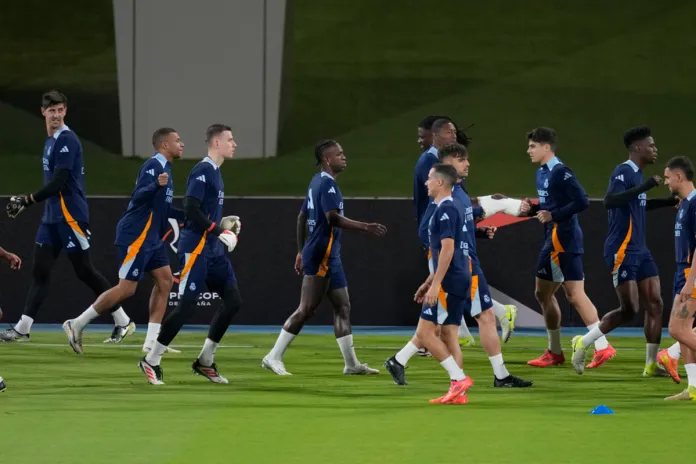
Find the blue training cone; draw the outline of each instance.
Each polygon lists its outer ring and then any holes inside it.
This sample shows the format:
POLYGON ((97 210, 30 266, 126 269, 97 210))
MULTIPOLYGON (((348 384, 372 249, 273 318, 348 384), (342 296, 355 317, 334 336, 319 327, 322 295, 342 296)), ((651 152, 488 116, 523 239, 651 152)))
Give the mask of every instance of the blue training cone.
POLYGON ((605 405, 600 405, 596 407, 590 412, 590 414, 597 415, 608 415, 615 414, 613 413, 615 412, 605 405))

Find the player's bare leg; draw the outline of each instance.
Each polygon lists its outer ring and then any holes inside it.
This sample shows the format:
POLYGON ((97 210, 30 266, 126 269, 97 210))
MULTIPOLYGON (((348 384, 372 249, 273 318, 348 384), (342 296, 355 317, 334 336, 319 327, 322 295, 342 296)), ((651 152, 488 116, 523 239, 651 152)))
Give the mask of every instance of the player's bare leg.
MULTIPOLYGON (((151 273, 154 283, 149 302, 149 319, 148 328, 145 341, 143 347, 143 351, 147 352, 151 350, 157 340, 166 311, 170 293, 173 285, 173 275, 169 266, 165 266, 154 270, 151 273)), ((179 351, 167 346, 167 352, 175 353, 179 353, 179 351)))
POLYGON ((587 349, 597 340, 621 325, 629 323, 633 318, 639 309, 639 298, 637 282, 633 281, 625 281, 618 285, 616 289, 620 304, 620 308, 614 310, 604 315, 600 322, 599 326, 589 331, 586 335, 574 337, 571 343, 573 350, 573 367, 579 375, 584 372, 587 349))
POLYGON ((666 398, 666 400, 696 400, 696 333, 693 329, 693 321, 696 310, 696 301, 690 299, 685 303, 681 301, 678 295, 674 303, 669 322, 669 331, 671 336, 680 342, 682 355, 684 357, 685 367, 688 378, 688 385, 686 389, 679 394, 666 398))
MULTIPOLYGON (((668 348, 663 350, 658 353, 657 360, 659 366, 665 370, 675 383, 679 384, 681 380, 678 369, 679 360, 682 356, 682 349, 681 344, 677 341, 668 348)), ((696 327, 692 331, 696 333, 696 327)))
POLYGON ((354 350, 353 343, 352 328, 350 320, 350 304, 349 295, 347 287, 329 290, 327 295, 333 307, 334 313, 334 333, 345 363, 343 371, 344 375, 374 375, 379 374, 379 371, 359 362, 354 350))
MULTIPOLYGON (((589 331, 599 326, 599 321, 597 309, 587 295, 584 286, 584 281, 565 281, 562 286, 568 301, 576 310, 589 331)), ((616 351, 608 342, 606 337, 602 336, 594 342, 595 352, 592 361, 585 367, 590 368, 597 368, 616 355, 616 351)))
MULTIPOLYGON (((111 283, 102 276, 94 267, 90 257, 89 250, 66 253, 70 261, 77 277, 91 289, 98 297, 112 288, 111 283)), ((127 315, 120 304, 123 300, 119 300, 111 306, 106 308, 103 312, 110 312, 114 320, 115 326, 110 337, 104 343, 118 343, 124 338, 132 334, 135 330, 135 325, 127 315)))
POLYGON ((287 319, 273 348, 262 360, 262 367, 272 370, 276 375, 292 375, 285 368, 283 361, 283 355, 293 340, 303 328, 306 322, 314 316, 316 310, 326 294, 328 288, 329 282, 327 278, 316 276, 304 276, 301 289, 300 304, 293 314, 287 319))
POLYGON ((496 316, 492 310, 484 310, 475 317, 479 327, 479 335, 481 344, 488 356, 494 373, 494 387, 504 388, 524 388, 532 386, 532 382, 521 379, 511 375, 508 371, 504 363, 501 347, 500 339, 498 336, 496 324, 496 316))
POLYGON ((644 369, 643 376, 649 377, 654 376, 659 377, 670 376, 670 374, 659 366, 657 362, 657 356, 661 340, 663 303, 660 292, 660 281, 658 276, 654 276, 638 282, 639 300, 639 305, 645 310, 644 331, 646 342, 646 364, 644 369))
MULTIPOLYGON (((82 334, 84 330, 90 323, 100 315, 109 312, 109 310, 134 294, 137 287, 137 282, 121 279, 118 284, 98 296, 95 302, 77 318, 64 321, 63 328, 68 338, 70 345, 77 354, 83 354, 82 341, 82 334)), ((123 335, 121 339, 125 336, 130 335, 135 329, 135 324, 129 321, 124 328, 123 335)), ((121 332, 115 329, 113 334, 121 335, 121 332)))
POLYGON ((32 279, 27 296, 24 310, 20 321, 11 328, 1 333, 0 334, 0 341, 5 342, 25 342, 30 340, 30 331, 34 320, 39 310, 47 295, 52 269, 61 250, 50 245, 42 246, 37 244, 34 249, 34 253, 32 265, 32 279))
POLYGON ((473 380, 465 375, 457 360, 461 360, 461 349, 459 345, 458 332, 458 326, 452 325, 448 325, 442 326, 440 338, 435 336, 435 330, 437 324, 420 318, 416 332, 418 338, 431 353, 433 357, 439 361, 441 365, 448 373, 451 379, 449 391, 442 397, 432 400, 431 403, 448 403, 456 401, 459 404, 464 404, 468 401, 466 397, 466 392, 473 384, 473 380))
POLYGON ((242 302, 240 294, 236 283, 232 284, 229 283, 218 290, 223 302, 222 306, 217 310, 211 322, 208 335, 205 341, 201 352, 192 365, 192 371, 197 374, 205 377, 213 383, 227 384, 228 380, 219 373, 214 358, 215 352, 222 338, 228 329, 232 319, 241 308, 242 302))
POLYGON ((536 281, 535 296, 542 310, 548 335, 548 347, 544 354, 538 358, 528 362, 528 365, 536 367, 546 367, 563 364, 565 360, 561 346, 561 337, 560 330, 561 314, 559 306, 554 294, 561 286, 561 282, 554 282, 537 278, 536 281))

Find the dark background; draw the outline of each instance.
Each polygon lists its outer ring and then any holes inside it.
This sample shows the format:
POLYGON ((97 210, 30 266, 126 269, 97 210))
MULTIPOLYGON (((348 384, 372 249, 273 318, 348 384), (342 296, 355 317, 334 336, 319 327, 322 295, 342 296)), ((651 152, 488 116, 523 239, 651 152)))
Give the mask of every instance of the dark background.
MULTIPOLYGON (((411 202, 407 200, 347 200, 346 215, 351 218, 383 222, 389 229, 387 237, 381 239, 356 232, 345 232, 342 255, 352 300, 352 320, 355 325, 377 325, 400 326, 416 324, 419 309, 412 299, 413 293, 428 272, 417 242, 411 202)), ((230 255, 245 304, 234 320, 236 324, 280 325, 298 305, 301 279, 293 271, 295 252, 295 223, 301 200, 279 199, 226 199, 224 212, 242 217, 243 228, 237 249, 230 255)), ((479 251, 489 284, 538 311, 533 292, 537 254, 543 239, 542 227, 534 219, 502 227, 493 241, 479 241, 479 251)), ((0 245, 20 255, 25 262, 21 271, 15 273, 5 266, 0 269, 0 303, 5 313, 5 322, 15 322, 21 314, 30 279, 35 232, 39 224, 41 208, 31 208, 14 220, 0 216, 0 245)), ((580 217, 585 237, 584 263, 587 292, 601 315, 616 307, 618 303, 602 253, 603 242, 607 225, 606 213, 600 202, 594 202, 580 217)), ((67 259, 62 256, 53 273, 48 297, 36 321, 40 323, 58 323, 79 314, 93 302, 94 296, 74 275, 67 259)), ((116 282, 118 266, 113 242, 116 223, 127 205, 128 199, 92 198, 90 202, 92 241, 92 258, 97 268, 111 281, 116 282)), ((666 308, 671 307, 672 276, 674 271, 672 230, 675 210, 669 208, 648 213, 648 244, 661 272, 662 292, 666 308)), ((147 304, 151 285, 146 277, 134 297, 124 303, 124 308, 139 324, 147 321, 147 304)), ((208 323, 218 300, 208 294, 190 323, 208 323)), ((559 291, 564 326, 584 325, 559 291)), ((312 324, 330 324, 332 319, 330 307, 325 302, 312 324)), ((173 271, 178 271, 178 261, 172 260, 173 271)), ((665 310, 663 319, 666 326, 669 311, 665 310)), ((642 315, 633 322, 642 326, 642 315)))

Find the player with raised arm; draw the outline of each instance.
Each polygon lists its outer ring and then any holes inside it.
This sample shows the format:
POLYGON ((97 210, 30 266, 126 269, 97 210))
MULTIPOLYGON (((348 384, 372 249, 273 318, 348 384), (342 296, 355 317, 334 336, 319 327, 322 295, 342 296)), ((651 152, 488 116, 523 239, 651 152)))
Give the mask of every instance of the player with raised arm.
MULTIPOLYGON (((42 111, 48 136, 43 148, 43 169, 44 187, 35 193, 25 196, 12 196, 6 208, 9 217, 14 218, 33 204, 45 202, 44 211, 37 235, 32 267, 32 279, 22 317, 16 325, 0 334, 0 342, 25 342, 30 340, 30 330, 39 310, 47 295, 51 271, 61 251, 65 250, 77 277, 98 296, 112 286, 94 267, 89 256, 90 240, 88 204, 85 195, 84 170, 82 146, 77 136, 64 122, 67 111, 67 97, 55 89, 42 95, 42 111)), ((118 335, 122 338, 133 333, 135 327, 121 307, 111 313, 117 327, 118 335)))
MULTIPOLYGON (((555 131, 550 128, 540 127, 528 133, 528 153, 532 162, 541 165, 536 175, 536 181, 539 203, 530 210, 545 227, 545 242, 540 253, 537 268, 535 296, 542 309, 548 334, 548 348, 542 356, 527 363, 532 367, 548 367, 565 363, 565 359, 561 346, 561 335, 560 331, 561 313, 555 294, 561 286, 569 303, 575 308, 590 331, 599 324, 597 309, 585 293, 582 260, 583 250, 583 235, 576 215, 590 207, 587 195, 571 170, 555 156, 557 140, 555 131)), ((615 355, 615 351, 603 336, 595 341, 595 357, 590 367, 598 367, 601 363, 615 355)))
MULTIPOLYGON (((669 376, 667 372, 659 366, 656 359, 661 339, 662 321, 662 299, 660 293, 659 271, 646 245, 646 210, 677 205, 677 200, 673 197, 647 200, 646 191, 659 185, 660 177, 655 176, 643 181, 643 169, 650 164, 654 164, 657 158, 657 148, 649 127, 639 126, 628 130, 624 135, 624 144, 628 151, 628 160, 617 166, 611 175, 604 203, 608 211, 609 226, 604 248, 604 254, 621 307, 605 314, 600 323, 587 334, 573 338, 573 365, 577 373, 583 373, 587 347, 619 326, 630 322, 639 311, 641 298, 645 303, 645 315, 644 332, 646 340, 646 362, 643 376, 669 376)), ((600 366, 607 358, 603 357, 596 362, 600 366)))
MULTIPOLYGON (((4 248, 0 247, 0 260, 5 262, 9 265, 11 269, 15 270, 19 270, 21 267, 22 261, 16 254, 8 252, 4 248)), ((3 378, 0 375, 0 392, 6 391, 6 384, 3 378)), ((0 312, 0 321, 3 314, 1 309, 0 312)))
MULTIPOLYGON (((186 222, 180 236, 178 251, 181 268, 179 291, 180 300, 178 306, 165 318, 155 345, 138 364, 150 384, 163 385, 163 372, 160 364, 163 355, 180 330, 195 310, 198 298, 206 285, 211 292, 217 292, 222 300, 222 304, 213 317, 206 340, 199 356, 192 364, 192 371, 215 383, 227 384, 228 380, 221 376, 214 361, 214 354, 232 319, 241 307, 241 298, 232 266, 226 252, 232 252, 237 244, 237 234, 220 226, 231 217, 223 217, 224 185, 220 169, 225 160, 232 159, 237 146, 230 127, 222 124, 213 124, 206 129, 207 156, 194 166, 188 178, 186 194, 184 202, 186 222)), ((238 222, 233 228, 239 233, 240 226, 238 222)))
POLYGON ((118 284, 99 296, 95 302, 77 318, 65 321, 63 328, 74 351, 78 354, 83 354, 82 333, 89 323, 112 307, 121 303, 135 293, 138 283, 147 272, 155 280, 150 300, 148 330, 143 350, 149 351, 156 341, 166 309, 169 296, 173 283, 173 279, 167 249, 161 238, 168 225, 168 217, 174 217, 179 221, 184 221, 184 211, 172 207, 174 191, 171 173, 171 163, 182 156, 184 145, 176 131, 170 128, 160 128, 153 134, 152 143, 156 153, 143 164, 137 177, 136 184, 126 211, 118 222, 115 241, 120 263, 118 284))
POLYGON ((317 143, 314 154, 321 171, 312 178, 297 220, 296 234, 298 251, 295 262, 295 271, 303 276, 299 306, 287 320, 273 348, 263 359, 261 365, 278 375, 291 375, 285 368, 283 356, 289 345, 313 315, 324 298, 328 297, 334 309, 334 333, 345 363, 343 374, 348 375, 377 375, 379 371, 359 362, 354 349, 350 313, 351 309, 347 281, 340 256, 342 231, 346 229, 363 231, 380 237, 386 234, 387 228, 381 224, 360 222, 345 217, 343 197, 336 181, 337 176, 346 169, 346 157, 340 144, 333 140, 324 140, 317 143))
MULTIPOLYGON (((525 381, 509 374, 505 366, 501 350, 501 344, 497 334, 496 321, 493 311, 487 311, 493 307, 486 279, 480 264, 476 249, 476 237, 492 239, 495 233, 495 227, 475 227, 472 201, 462 187, 463 180, 468 177, 470 165, 467 147, 457 143, 444 146, 438 153, 441 164, 454 166, 457 177, 456 183, 450 192, 467 234, 467 239, 464 244, 464 250, 470 261, 471 283, 467 306, 479 326, 481 344, 488 355, 494 372, 494 387, 507 388, 523 388, 531 386, 533 382, 525 381)), ((398 353, 385 362, 385 366, 397 385, 406 385, 404 368, 409 360, 421 347, 412 340, 398 353)), ((431 260, 431 274, 435 261, 431 260)))
POLYGON ((664 173, 665 182, 671 193, 681 200, 674 227, 676 268, 674 278, 672 311, 670 315, 669 326, 670 335, 680 343, 688 379, 688 387, 679 394, 665 398, 667 400, 689 400, 696 401, 696 334, 692 328, 696 309, 696 292, 694 288, 694 279, 696 275, 696 262, 693 258, 696 251, 696 190, 693 182, 694 168, 692 163, 687 157, 673 157, 667 162, 664 173))

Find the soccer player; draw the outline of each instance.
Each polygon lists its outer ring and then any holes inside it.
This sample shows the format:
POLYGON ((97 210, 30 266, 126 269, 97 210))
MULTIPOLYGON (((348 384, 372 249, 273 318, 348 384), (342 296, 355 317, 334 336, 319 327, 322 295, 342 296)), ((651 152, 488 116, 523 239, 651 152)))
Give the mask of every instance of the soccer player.
MULTIPOLYGON (((31 327, 47 294, 51 271, 61 251, 65 250, 76 274, 97 296, 112 286, 94 267, 89 256, 90 240, 88 204, 85 195, 84 171, 82 147, 77 135, 63 122, 67 112, 67 97, 55 89, 43 95, 41 112, 44 117, 48 135, 43 149, 43 167, 44 187, 35 193, 25 196, 12 196, 6 208, 9 217, 14 218, 31 205, 45 201, 44 213, 37 234, 32 270, 32 279, 22 317, 16 325, 0 334, 0 342, 25 342, 30 340, 31 327)), ((117 335, 122 338, 132 333, 135 327, 121 307, 112 313, 115 322, 117 335)))
POLYGON ((296 231, 298 251, 294 266, 297 273, 303 275, 300 303, 296 311, 287 319, 273 348, 263 359, 261 365, 278 375, 290 375, 283 362, 283 356, 289 345, 316 311, 326 295, 334 307, 334 333, 345 363, 343 375, 372 375, 380 372, 359 362, 354 349, 350 313, 350 304, 347 282, 340 257, 342 229, 363 231, 380 237, 386 234, 387 228, 381 224, 360 222, 346 218, 344 214, 344 202, 335 178, 346 169, 346 158, 342 146, 334 140, 322 140, 315 147, 315 159, 321 170, 312 179, 298 217, 296 231))
MULTIPOLYGON (((15 270, 19 270, 21 267, 22 261, 17 255, 13 253, 7 252, 4 248, 0 247, 0 260, 5 261, 9 265, 11 269, 15 270)), ((0 375, 0 392, 6 391, 6 384, 3 378, 0 375)), ((2 312, 0 309, 0 319, 2 319, 2 312)))
MULTIPOLYGON (((675 197, 647 200, 645 191, 659 185, 660 177, 655 175, 644 182, 642 170, 649 164, 654 164, 657 158, 657 148, 649 127, 639 126, 628 130, 624 135, 624 144, 628 151, 628 160, 616 167, 611 175, 604 203, 608 211, 609 228, 604 248, 604 255, 612 276, 614 285, 621 307, 606 314, 599 325, 592 328, 587 335, 573 338, 573 366, 580 375, 584 370, 584 359, 587 347, 622 324, 629 323, 639 310, 640 297, 646 302, 644 331, 646 340, 646 363, 643 373, 645 377, 670 375, 659 367, 656 359, 661 338, 662 322, 662 304, 658 269, 646 245, 645 237, 646 225, 645 211, 660 207, 677 205, 675 197)), ((606 360, 606 355, 598 364, 606 360)))
POLYGON ((177 307, 165 318, 155 345, 138 364, 150 384, 163 385, 163 372, 160 364, 163 355, 174 338, 195 310, 198 298, 206 285, 210 291, 219 293, 223 303, 211 320, 209 332, 200 355, 192 364, 192 371, 215 383, 227 384, 228 380, 221 376, 214 361, 214 354, 233 317, 241 307, 241 299, 232 265, 225 252, 232 252, 237 244, 237 235, 229 230, 223 229, 220 224, 227 219, 222 216, 224 197, 224 184, 220 169, 225 160, 232 159, 237 146, 230 127, 222 124, 213 124, 206 130, 206 141, 208 145, 208 156, 194 166, 187 181, 187 189, 184 202, 186 217, 186 222, 180 236, 178 251, 181 267, 179 290, 180 301, 177 307))
POLYGON ((171 271, 167 249, 161 238, 168 225, 168 217, 174 217, 179 221, 184 221, 184 211, 173 208, 171 204, 174 193, 171 171, 171 163, 182 156, 184 145, 176 131, 170 128, 160 128, 153 134, 152 141, 156 153, 144 163, 139 172, 127 210, 118 222, 115 241, 120 263, 118 284, 99 296, 95 302, 77 318, 65 321, 63 328, 74 351, 78 354, 83 354, 82 339, 83 331, 89 323, 112 307, 121 303, 135 293, 138 283, 146 273, 150 274, 154 281, 149 307, 150 318, 144 348, 148 352, 156 341, 166 309, 168 299, 173 283, 173 276, 171 271))
MULTIPOLYGON (((545 242, 540 252, 537 269, 535 294, 544 315, 549 341, 548 348, 542 356, 527 363, 532 367, 547 367, 564 363, 565 359, 561 346, 560 322, 561 312, 554 294, 562 286, 567 300, 578 312, 590 331, 599 324, 597 310, 585 293, 582 263, 583 237, 576 215, 589 207, 589 201, 585 192, 570 169, 555 156, 557 141, 556 132, 550 128, 540 127, 528 133, 528 153, 532 162, 542 165, 535 176, 539 202, 530 210, 545 227, 545 242)), ((616 354, 604 336, 595 342, 595 356, 589 367, 597 367, 616 354)))
MULTIPOLYGON (((467 148, 459 143, 444 146, 438 153, 441 163, 454 167, 457 177, 456 182, 451 192, 454 204, 462 221, 462 226, 466 233, 466 239, 462 246, 463 252, 470 261, 471 284, 466 304, 478 324, 481 342, 489 357, 494 373, 494 387, 521 388, 529 387, 533 383, 510 375, 505 366, 501 350, 500 340, 497 335, 496 322, 493 311, 487 311, 493 306, 485 277, 481 268, 476 249, 476 237, 494 238, 495 227, 476 228, 472 203, 462 186, 462 182, 469 174, 470 162, 467 148)), ((385 366, 392 376, 396 384, 405 385, 404 367, 408 361, 421 347, 411 341, 397 354, 385 362, 385 366)), ((434 260, 431 259, 431 275, 434 268, 434 260)))
MULTIPOLYGON (((462 355, 458 340, 458 330, 470 291, 471 281, 470 267, 467 251, 468 236, 465 221, 454 203, 451 193, 457 179, 457 173, 454 167, 438 163, 432 167, 426 182, 429 196, 435 201, 437 208, 429 220, 430 247, 432 254, 433 270, 415 294, 415 301, 423 305, 416 333, 409 345, 413 347, 425 347, 440 363, 450 376, 450 388, 444 396, 431 400, 430 403, 451 404, 465 404, 469 402, 465 392, 473 385, 473 380, 465 375, 462 369, 462 355), (436 330, 440 326, 439 338, 436 330)), ((391 357, 385 364, 393 377, 391 366, 391 357)), ((417 348, 411 350, 414 355, 417 348)))
MULTIPOLYGON (((465 149, 470 140, 464 131, 458 130, 453 122, 448 117, 443 117, 432 122, 430 132, 433 144, 419 159, 414 177, 414 201, 418 215, 420 205, 416 199, 423 194, 416 187, 415 183, 420 179, 427 180, 427 171, 422 171, 437 160, 439 151, 443 146, 453 143, 456 139, 465 149)), ((502 211, 508 214, 517 216, 521 214, 526 215, 529 209, 529 203, 507 198, 499 194, 486 196, 472 199, 474 216, 480 218, 502 211)), ((513 305, 503 305, 495 300, 491 300, 492 307, 501 326, 502 338, 507 343, 514 330, 514 326, 517 316, 517 308, 513 305)), ((422 247, 427 250, 428 244, 427 230, 430 216, 435 209, 435 205, 431 202, 419 218, 419 237, 422 247)), ((475 340, 468 328, 463 318, 459 333, 463 346, 470 347, 475 345, 475 340)), ((427 126, 430 119, 426 118, 420 126, 427 126)), ((460 184, 464 192, 467 192, 463 180, 460 184)), ((424 182, 419 189, 424 189, 424 182)), ((424 350, 420 350, 419 354, 423 354, 424 350)))
MULTIPOLYGON (((694 317, 696 310, 696 293, 694 289, 694 279, 696 275, 696 262, 693 258, 696 247, 696 190, 693 183, 694 169, 693 165, 687 157, 674 157, 668 161, 664 172, 665 184, 669 187, 670 193, 681 199, 681 201, 674 225, 676 268, 674 279, 673 295, 674 299, 669 324, 670 335, 680 343, 688 379, 688 387, 679 394, 665 398, 667 400, 696 400, 696 334, 692 329, 694 317)), ((675 381, 679 384, 678 375, 675 381)))

